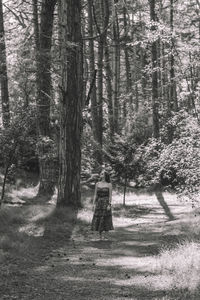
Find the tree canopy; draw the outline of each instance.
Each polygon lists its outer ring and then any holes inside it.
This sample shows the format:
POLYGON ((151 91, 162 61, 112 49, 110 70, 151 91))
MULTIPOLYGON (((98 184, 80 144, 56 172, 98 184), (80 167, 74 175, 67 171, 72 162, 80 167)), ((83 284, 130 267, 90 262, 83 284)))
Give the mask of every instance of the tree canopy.
POLYGON ((135 1, 97 0, 24 1, 20 0, 1 0, 0 5, 0 57, 1 61, 0 68, 1 101, 0 114, 0 142, 2 146, 0 152, 1 165, 4 170, 14 164, 19 168, 28 168, 33 171, 40 170, 40 187, 39 194, 52 194, 55 186, 59 182, 59 203, 80 205, 80 179, 89 174, 98 173, 105 164, 117 181, 134 180, 137 187, 158 183, 189 192, 199 192, 199 109, 199 75, 200 5, 198 0, 177 1, 173 0, 139 0, 135 1), (8 157, 4 154, 7 147, 12 153, 13 141, 18 140, 21 133, 20 140, 29 141, 20 153, 17 145, 12 161, 8 165, 8 157), (16 121, 20 113, 27 114, 24 123, 16 121))

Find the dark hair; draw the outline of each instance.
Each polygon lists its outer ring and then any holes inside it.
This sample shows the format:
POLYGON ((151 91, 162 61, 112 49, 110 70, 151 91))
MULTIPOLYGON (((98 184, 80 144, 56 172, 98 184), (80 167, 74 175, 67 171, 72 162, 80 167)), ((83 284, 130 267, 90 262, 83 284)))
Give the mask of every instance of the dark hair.
POLYGON ((105 180, 108 184, 109 183, 111 182, 109 173, 105 171, 104 175, 105 173, 105 180))

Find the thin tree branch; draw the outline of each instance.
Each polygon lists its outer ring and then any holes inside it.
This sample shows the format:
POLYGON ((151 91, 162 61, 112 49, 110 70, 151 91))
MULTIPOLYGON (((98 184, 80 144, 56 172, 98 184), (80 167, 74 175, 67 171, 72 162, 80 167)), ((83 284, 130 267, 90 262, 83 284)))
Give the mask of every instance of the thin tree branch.
POLYGON ((9 8, 4 2, 3 6, 6 7, 7 10, 12 13, 15 18, 19 23, 19 25, 20 25, 25 29, 27 27, 24 22, 22 16, 21 12, 19 17, 11 8, 9 8))
POLYGON ((85 102, 85 106, 88 106, 89 104, 90 99, 93 88, 95 84, 96 78, 97 70, 95 70, 94 73, 92 81, 90 85, 90 87, 88 93, 87 98, 85 102))

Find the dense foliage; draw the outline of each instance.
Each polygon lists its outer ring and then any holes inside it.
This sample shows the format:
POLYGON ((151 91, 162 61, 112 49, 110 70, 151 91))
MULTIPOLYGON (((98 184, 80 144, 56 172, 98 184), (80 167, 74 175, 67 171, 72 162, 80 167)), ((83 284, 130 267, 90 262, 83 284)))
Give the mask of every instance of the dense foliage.
POLYGON ((7 128, 1 128, 0 133, 0 156, 1 166, 5 168, 7 167, 18 168, 22 168, 36 172, 38 171, 38 164, 36 152, 36 125, 35 110, 25 109, 24 111, 20 111, 16 112, 15 116, 13 116, 10 126, 7 128))
MULTIPOLYGON (((199 181, 200 156, 199 95, 199 77, 198 54, 199 32, 199 1, 194 0, 181 2, 165 0, 159 1, 148 0, 126 1, 103 1, 101 6, 97 0, 81 0, 82 11, 81 22, 83 39, 79 42, 83 48, 83 60, 77 68, 80 72, 84 71, 81 85, 83 115, 82 130, 82 173, 86 174, 99 173, 103 165, 110 170, 115 181, 135 181, 136 187, 159 184, 191 192, 198 191, 199 181)), ((62 45, 59 34, 59 25, 56 5, 52 22, 52 36, 43 36, 49 25, 45 26, 46 20, 43 13, 48 7, 45 2, 12 0, 3 1, 4 32, 7 62, 10 116, 10 127, 6 128, 1 123, 0 134, 0 151, 1 165, 5 167, 11 159, 10 165, 14 164, 18 167, 35 172, 39 170, 42 160, 57 161, 61 114, 59 102, 65 95, 60 85, 62 81, 60 71, 60 55, 62 45), (45 81, 49 87, 49 91, 42 91, 42 85, 45 81), (45 71, 45 63, 50 68, 45 71)), ((69 40, 66 45, 71 50, 75 45, 69 40)), ((1 115, 3 115, 3 99, 1 115)))

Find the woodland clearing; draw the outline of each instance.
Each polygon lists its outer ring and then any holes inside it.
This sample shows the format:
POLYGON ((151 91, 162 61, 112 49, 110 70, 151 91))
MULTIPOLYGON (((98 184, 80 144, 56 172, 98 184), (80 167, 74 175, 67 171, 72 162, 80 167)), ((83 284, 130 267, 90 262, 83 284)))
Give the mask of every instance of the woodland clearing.
POLYGON ((38 187, 33 188, 22 188, 11 193, 14 198, 21 198, 28 205, 14 206, 4 205, 0 213, 1 230, 0 247, 1 278, 0 285, 1 294, 0 299, 64 299, 103 299, 107 300, 140 299, 199 299, 199 293, 200 279, 199 275, 200 263, 199 246, 199 216, 189 203, 182 203, 174 194, 158 191, 128 190, 126 207, 121 206, 122 194, 117 188, 113 194, 113 219, 115 230, 109 233, 109 239, 99 241, 97 234, 90 231, 90 224, 92 216, 92 208, 91 204, 92 190, 83 189, 83 208, 77 212, 67 209, 56 208, 55 203, 56 195, 47 203, 30 204, 30 200, 38 187))

